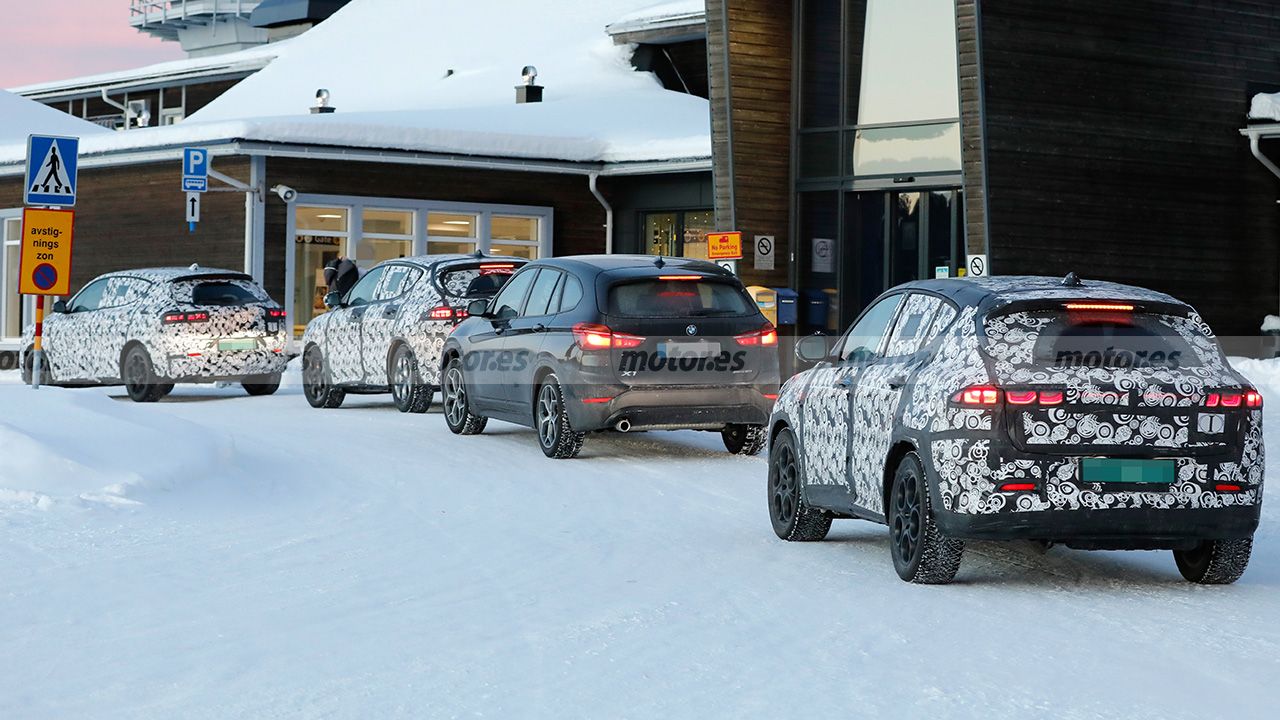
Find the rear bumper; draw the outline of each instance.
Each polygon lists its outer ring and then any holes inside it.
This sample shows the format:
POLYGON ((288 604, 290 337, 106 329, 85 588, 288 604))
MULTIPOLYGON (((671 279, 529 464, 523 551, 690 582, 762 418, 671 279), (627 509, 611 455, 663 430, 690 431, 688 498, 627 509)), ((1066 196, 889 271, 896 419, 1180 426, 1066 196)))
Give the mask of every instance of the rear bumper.
POLYGON ((638 389, 620 387, 579 386, 566 389, 566 399, 571 423, 576 430, 589 431, 613 428, 623 419, 629 420, 632 430, 704 429, 715 430, 730 424, 766 425, 774 402, 767 394, 777 394, 777 386, 746 385, 722 387, 655 386, 638 389), (613 398, 606 402, 584 402, 587 398, 613 398))
POLYGON ((1260 504, 1221 508, 1201 508, 1163 509, 1141 508, 1094 510, 1055 510, 977 515, 955 513, 947 511, 935 512, 935 519, 944 534, 957 538, 1003 540, 1022 539, 1052 541, 1087 549, 1168 549, 1188 546, 1199 540, 1244 538, 1252 535, 1259 524, 1260 504))
POLYGON ((289 358, 285 353, 262 349, 250 351, 204 353, 197 357, 185 355, 168 355, 163 371, 167 379, 177 382, 189 382, 239 380, 248 377, 277 374, 283 372, 289 358))

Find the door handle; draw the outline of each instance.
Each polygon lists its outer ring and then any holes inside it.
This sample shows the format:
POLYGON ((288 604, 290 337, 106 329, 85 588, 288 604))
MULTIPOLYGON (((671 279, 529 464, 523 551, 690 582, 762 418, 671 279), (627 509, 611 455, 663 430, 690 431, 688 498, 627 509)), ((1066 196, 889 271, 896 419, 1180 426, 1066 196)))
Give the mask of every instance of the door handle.
POLYGON ((539 323, 532 328, 532 332, 539 333, 547 331, 547 327, 543 324, 539 323))
POLYGON ((892 390, 901 390, 907 383, 909 379, 905 376, 899 376, 888 380, 888 387, 892 390))
POLYGON ((835 386, 846 389, 850 388, 853 384, 853 380, 851 376, 846 376, 836 381, 835 386))
POLYGON ((382 314, 384 318, 392 318, 397 314, 399 310, 399 306, 389 306, 384 309, 382 314))

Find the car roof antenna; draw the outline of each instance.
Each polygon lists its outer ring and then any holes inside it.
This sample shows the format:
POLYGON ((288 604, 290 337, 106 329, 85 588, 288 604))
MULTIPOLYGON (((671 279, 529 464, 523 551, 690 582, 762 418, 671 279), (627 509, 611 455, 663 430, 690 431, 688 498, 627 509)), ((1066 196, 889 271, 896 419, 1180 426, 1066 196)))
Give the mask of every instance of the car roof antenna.
POLYGON ((1063 280, 1061 284, 1065 287, 1069 287, 1074 288, 1083 286, 1083 284, 1075 272, 1069 272, 1063 280))
POLYGON ((661 255, 659 255, 654 263, 655 267, 660 268, 658 269, 664 268, 666 264, 661 255))

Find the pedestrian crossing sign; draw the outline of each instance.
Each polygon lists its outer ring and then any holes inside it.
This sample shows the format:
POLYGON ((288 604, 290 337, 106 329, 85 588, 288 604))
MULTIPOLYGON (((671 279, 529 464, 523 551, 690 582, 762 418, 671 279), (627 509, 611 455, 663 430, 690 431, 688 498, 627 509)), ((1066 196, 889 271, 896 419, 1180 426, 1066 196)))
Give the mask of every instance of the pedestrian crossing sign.
POLYGON ((29 135, 25 187, 25 205, 68 207, 75 206, 79 138, 29 135))

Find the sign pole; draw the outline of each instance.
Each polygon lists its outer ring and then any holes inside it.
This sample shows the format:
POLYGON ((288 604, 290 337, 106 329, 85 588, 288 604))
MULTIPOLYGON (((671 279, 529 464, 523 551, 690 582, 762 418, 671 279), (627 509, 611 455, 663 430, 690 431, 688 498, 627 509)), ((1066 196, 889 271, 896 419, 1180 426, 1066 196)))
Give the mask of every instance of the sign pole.
POLYGON ((33 354, 32 388, 39 389, 42 380, 43 360, 42 338, 43 334, 44 307, 45 295, 37 295, 36 300, 33 354))

